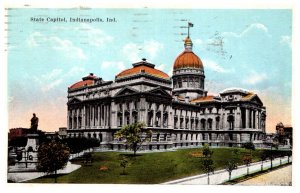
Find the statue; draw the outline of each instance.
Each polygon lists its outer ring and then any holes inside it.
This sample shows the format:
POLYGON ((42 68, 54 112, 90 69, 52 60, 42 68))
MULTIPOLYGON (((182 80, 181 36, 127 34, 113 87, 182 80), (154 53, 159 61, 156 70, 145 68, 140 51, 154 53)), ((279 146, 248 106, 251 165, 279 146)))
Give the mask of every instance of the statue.
POLYGON ((33 113, 33 117, 31 119, 31 125, 30 129, 35 133, 37 132, 38 124, 38 120, 39 122, 38 116, 37 118, 35 113, 33 113))

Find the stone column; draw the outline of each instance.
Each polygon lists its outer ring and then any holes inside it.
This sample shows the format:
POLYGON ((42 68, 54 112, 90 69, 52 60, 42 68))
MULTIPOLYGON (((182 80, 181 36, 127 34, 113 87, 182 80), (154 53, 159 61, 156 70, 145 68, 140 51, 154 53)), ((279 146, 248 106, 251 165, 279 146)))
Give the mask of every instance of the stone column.
POLYGON ((133 106, 131 102, 129 102, 129 121, 131 125, 133 122, 132 114, 133 106))
POLYGON ((122 103, 122 123, 121 128, 124 124, 125 126, 125 103, 122 103))
POLYGON ((146 125, 147 127, 148 125, 148 106, 147 102, 145 98, 141 98, 140 101, 140 110, 141 114, 140 117, 140 121, 144 122, 146 125))
POLYGON ((109 103, 108 106, 108 126, 111 126, 110 122, 111 120, 111 107, 109 103))
POLYGON ((175 113, 172 108, 171 109, 169 105, 167 108, 168 108, 168 129, 174 129, 175 128, 174 117, 175 113))
POLYGON ((110 105, 106 104, 106 125, 108 128, 109 124, 109 120, 110 122, 109 118, 110 114, 109 106, 110 105))
POLYGON ((250 123, 251 127, 249 128, 253 128, 253 110, 251 108, 250 113, 250 123))
POLYGON ((188 121, 189 119, 188 129, 191 130, 192 130, 192 125, 191 121, 192 113, 191 111, 188 111, 190 115, 189 114, 188 121))
POLYGON ((95 118, 95 109, 94 105, 92 106, 91 107, 91 126, 92 126, 96 125, 94 124, 95 118))
POLYGON ((118 123, 117 116, 117 106, 113 100, 111 103, 111 115, 110 124, 112 128, 117 128, 117 121, 118 123))
POLYGON ((247 129, 248 127, 249 129, 249 109, 245 108, 246 120, 245 118, 246 124, 245 123, 247 129))
POLYGON ((259 122, 260 112, 258 110, 257 112, 256 115, 257 113, 256 120, 256 129, 259 129, 259 122))
POLYGON ((100 112, 99 114, 100 107, 99 109, 99 104, 97 104, 96 107, 97 111, 96 109, 96 117, 97 117, 96 121, 97 119, 96 124, 97 128, 99 128, 100 124, 99 125, 100 122, 100 118, 99 120, 100 117, 99 116, 100 112))
POLYGON ((186 112, 187 111, 183 110, 183 129, 187 129, 185 128, 186 126, 186 112))
POLYGON ((235 116, 234 127, 237 128, 241 128, 241 113, 242 115, 240 108, 241 107, 237 107, 236 111, 235 112, 235 116))
POLYGON ((261 118, 261 113, 262 112, 258 111, 258 122, 257 120, 258 127, 257 127, 260 131, 261 127, 261 120, 260 122, 261 118))
POLYGON ((72 125, 71 123, 71 129, 74 129, 74 111, 75 110, 71 109, 71 117, 72 123, 71 121, 72 125))
POLYGON ((228 111, 224 110, 225 114, 223 120, 223 128, 226 130, 228 130, 229 126, 228 128, 227 114, 227 112, 228 111))
POLYGON ((163 111, 164 113, 163 109, 163 105, 161 104, 160 103, 159 108, 161 113, 160 122, 159 121, 160 128, 163 128, 163 111))
POLYGON ((103 110, 103 125, 105 128, 106 124, 106 120, 107 122, 106 117, 106 104, 103 104, 103 108, 102 106, 103 110))
POLYGON ((70 117, 70 110, 68 110, 67 113, 67 128, 70 129, 71 129, 70 126, 70 122, 69 124, 70 120, 69 121, 70 117))
POLYGON ((256 118, 256 112, 257 111, 253 110, 252 124, 252 128, 254 128, 255 130, 256 126, 256 120, 255 122, 256 118))
POLYGON ((85 127, 86 129, 88 127, 89 115, 88 109, 89 111, 89 106, 87 105, 85 105, 85 127))
POLYGON ((79 108, 77 108, 76 111, 76 129, 79 129, 79 108))
POLYGON ((180 129, 180 119, 181 121, 180 116, 182 115, 178 112, 180 114, 177 114, 177 128, 180 129))

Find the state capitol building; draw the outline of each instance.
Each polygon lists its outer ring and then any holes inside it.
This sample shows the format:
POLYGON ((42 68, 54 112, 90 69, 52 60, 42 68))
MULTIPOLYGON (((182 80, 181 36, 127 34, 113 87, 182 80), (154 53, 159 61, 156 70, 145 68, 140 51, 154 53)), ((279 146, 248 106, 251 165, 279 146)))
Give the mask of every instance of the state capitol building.
POLYGON ((133 64, 131 68, 125 70, 116 75, 114 81, 106 81, 92 73, 87 76, 83 77, 81 81, 75 83, 68 88, 68 127, 67 131, 69 137, 79 137, 96 138, 100 140, 100 147, 108 149, 128 149, 127 145, 115 138, 113 134, 125 125, 137 122, 143 122, 152 132, 151 140, 143 144, 143 150, 151 150, 201 146, 206 143, 212 146, 238 146, 251 140, 256 146, 260 146, 265 135, 266 109, 257 94, 241 89, 227 89, 221 92, 216 96, 208 95, 205 86, 205 78, 204 65, 201 60, 193 51, 193 43, 188 34, 184 42, 184 51, 178 55, 173 64, 173 74, 170 78, 166 73, 155 68, 155 64, 150 63, 145 59, 133 64))

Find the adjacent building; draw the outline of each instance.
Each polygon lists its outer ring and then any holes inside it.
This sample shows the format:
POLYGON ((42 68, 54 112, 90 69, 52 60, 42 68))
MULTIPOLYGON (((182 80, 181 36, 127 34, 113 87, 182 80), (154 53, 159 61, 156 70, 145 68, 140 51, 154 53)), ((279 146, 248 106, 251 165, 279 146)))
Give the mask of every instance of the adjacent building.
POLYGON ((144 149, 149 150, 182 147, 200 146, 207 143, 213 146, 239 146, 243 143, 251 141, 259 147, 265 134, 266 109, 257 94, 243 89, 226 89, 215 96, 209 95, 205 87, 205 65, 193 51, 193 44, 189 35, 184 42, 184 51, 178 55, 173 65, 173 74, 170 78, 166 73, 155 68, 155 65, 143 59, 139 62, 132 64, 132 68, 123 71, 116 75, 114 81, 106 81, 92 73, 86 76, 68 88, 68 125, 67 129, 68 137, 78 137, 99 138, 102 148, 117 149, 126 149, 127 147, 123 142, 114 138, 114 133, 119 130, 122 126, 136 122, 143 122, 152 132, 151 140, 144 145, 144 149))
POLYGON ((276 139, 277 139, 279 144, 283 145, 292 146, 293 138, 293 127, 290 125, 285 125, 281 122, 276 125, 276 139))

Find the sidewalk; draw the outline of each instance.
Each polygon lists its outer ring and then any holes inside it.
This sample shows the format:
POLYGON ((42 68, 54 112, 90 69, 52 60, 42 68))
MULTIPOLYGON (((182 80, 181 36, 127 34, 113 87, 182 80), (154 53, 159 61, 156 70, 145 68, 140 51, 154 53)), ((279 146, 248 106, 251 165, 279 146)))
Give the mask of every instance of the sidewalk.
MULTIPOLYGON (((10 173, 7 173, 7 179, 8 181, 17 182, 22 182, 38 178, 46 175, 45 173, 41 172, 14 172, 10 173)), ((66 167, 63 169, 57 171, 58 174, 67 174, 72 172, 80 168, 81 166, 82 165, 71 164, 71 162, 68 162, 66 167)))
POLYGON ((236 185, 256 185, 260 186, 271 185, 290 186, 292 185, 292 165, 289 165, 282 168, 278 169, 277 169, 268 173, 264 174, 261 175, 245 181, 235 184, 236 185))
MULTIPOLYGON (((162 183, 166 185, 173 184, 198 185, 207 185, 208 180, 207 175, 208 174, 202 174, 194 176, 171 181, 162 183)), ((224 182, 228 181, 229 177, 229 176, 228 172, 224 169, 223 170, 219 170, 214 172, 214 174, 210 174, 210 184, 212 185, 221 184, 224 182)), ((241 177, 247 174, 247 167, 244 165, 240 166, 236 169, 237 170, 232 171, 232 175, 231 179, 233 179, 241 177)), ((249 167, 249 174, 257 172, 261 170, 261 162, 255 162, 257 163, 252 163, 249 167)), ((285 158, 278 158, 274 160, 273 161, 273 167, 274 167, 287 163, 288 159, 288 157, 283 157, 285 158)), ((268 160, 263 162, 263 170, 270 168, 271 164, 272 163, 268 160)), ((292 158, 290 156, 290 162, 292 162, 292 158)))

